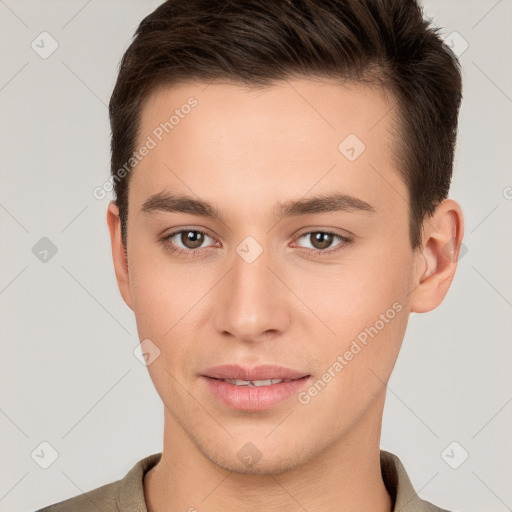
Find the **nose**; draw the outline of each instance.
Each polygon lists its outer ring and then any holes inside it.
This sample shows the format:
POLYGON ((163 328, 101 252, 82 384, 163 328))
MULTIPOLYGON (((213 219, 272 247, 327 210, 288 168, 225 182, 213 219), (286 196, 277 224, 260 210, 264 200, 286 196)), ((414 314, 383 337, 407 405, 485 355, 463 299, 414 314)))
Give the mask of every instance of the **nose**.
POLYGON ((231 270, 224 279, 218 294, 215 298, 215 326, 219 333, 225 336, 229 335, 236 340, 246 342, 252 342, 268 340, 270 335, 275 337, 285 332, 291 322, 290 297, 286 287, 279 276, 278 265, 274 265, 268 251, 264 250, 253 262, 242 253, 235 253, 231 270))

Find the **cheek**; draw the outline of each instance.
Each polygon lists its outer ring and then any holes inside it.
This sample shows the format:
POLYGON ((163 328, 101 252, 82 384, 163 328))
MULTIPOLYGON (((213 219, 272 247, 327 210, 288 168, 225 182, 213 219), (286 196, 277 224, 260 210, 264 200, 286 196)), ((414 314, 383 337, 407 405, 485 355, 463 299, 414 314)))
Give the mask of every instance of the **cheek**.
POLYGON ((190 292, 192 284, 191 280, 180 265, 171 265, 160 249, 143 250, 144 243, 140 243, 133 246, 128 255, 129 262, 130 286, 134 311, 136 316, 139 335, 147 338, 163 339, 189 308, 187 297, 194 294, 190 292))
POLYGON ((197 266, 184 263, 172 262, 162 249, 142 250, 143 243, 133 249, 129 255, 130 267, 130 283, 139 339, 151 339, 160 350, 160 357, 149 368, 153 380, 164 381, 164 387, 168 385, 165 368, 173 375, 182 371, 183 361, 194 361, 194 354, 199 351, 198 345, 200 338, 197 334, 198 324, 198 315, 205 303, 201 301, 214 285, 216 276, 206 270, 200 272, 197 266))
MULTIPOLYGON (((316 336, 319 343, 315 347, 318 357, 318 366, 314 369, 319 382, 311 392, 318 410, 328 411, 334 428, 345 425, 349 418, 359 417, 382 390, 390 375, 397 358, 407 325, 408 315, 408 282, 407 257, 401 259, 399 255, 393 264, 376 261, 372 258, 367 262, 360 260, 358 265, 349 266, 344 270, 339 269, 331 274, 329 279, 322 280, 311 298, 318 316, 326 322, 336 335, 316 336), (332 403, 343 403, 343 408, 333 408, 332 403)), ((319 323, 316 333, 326 332, 323 326, 319 323)))
POLYGON ((343 343, 354 338, 360 332, 376 323, 382 314, 393 323, 397 309, 406 309, 412 274, 412 259, 406 251, 400 253, 394 250, 392 259, 383 249, 379 255, 378 250, 365 249, 354 253, 339 264, 317 268, 314 272, 305 270, 301 274, 300 278, 295 278, 294 288, 317 317, 326 323, 335 339, 343 343))
POLYGON ((347 323, 352 327, 346 338, 343 334, 344 353, 354 361, 349 373, 356 382, 356 386, 371 386, 376 392, 381 386, 381 380, 387 381, 397 358, 406 329, 408 320, 410 284, 412 277, 412 257, 406 246, 402 251, 395 248, 390 250, 391 245, 383 247, 380 254, 375 249, 374 256, 364 266, 365 270, 360 280, 356 276, 352 276, 353 295, 351 309, 347 316, 347 323), (359 320, 355 323, 350 321, 350 313, 359 320))

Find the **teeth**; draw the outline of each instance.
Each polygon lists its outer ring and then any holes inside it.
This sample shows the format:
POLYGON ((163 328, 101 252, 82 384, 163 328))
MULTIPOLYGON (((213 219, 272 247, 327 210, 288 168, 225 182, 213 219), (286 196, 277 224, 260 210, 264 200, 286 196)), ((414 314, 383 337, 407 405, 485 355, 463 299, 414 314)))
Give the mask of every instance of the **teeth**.
POLYGON ((278 383, 283 382, 287 382, 292 379, 278 379, 256 380, 251 381, 236 379, 221 379, 225 382, 239 386, 257 387, 262 386, 267 386, 278 383))

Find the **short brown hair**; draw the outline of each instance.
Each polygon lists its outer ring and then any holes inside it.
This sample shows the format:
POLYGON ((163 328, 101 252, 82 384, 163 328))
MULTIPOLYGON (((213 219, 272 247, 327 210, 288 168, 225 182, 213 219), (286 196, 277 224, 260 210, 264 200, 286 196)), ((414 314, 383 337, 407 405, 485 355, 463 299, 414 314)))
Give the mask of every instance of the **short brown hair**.
POLYGON ((188 80, 207 81, 222 80, 255 87, 271 85, 276 81, 294 77, 321 77, 380 83, 393 93, 398 105, 399 125, 396 150, 399 171, 409 191, 409 237, 413 250, 420 246, 423 221, 448 194, 451 180, 462 85, 459 61, 442 41, 438 33, 423 17, 421 8, 415 0, 168 0, 141 21, 129 47, 122 58, 118 76, 109 105, 111 129, 111 174, 114 179, 114 193, 120 214, 123 245, 127 247, 128 193, 130 172, 118 173, 130 160, 136 148, 143 102, 158 85, 174 85, 188 80))

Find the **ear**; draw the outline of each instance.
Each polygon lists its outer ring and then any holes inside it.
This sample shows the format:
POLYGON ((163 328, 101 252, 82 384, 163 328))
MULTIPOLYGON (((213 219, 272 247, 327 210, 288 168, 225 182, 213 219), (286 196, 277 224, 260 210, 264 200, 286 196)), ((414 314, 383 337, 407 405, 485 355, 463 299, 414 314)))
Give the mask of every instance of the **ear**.
POLYGON ((133 310, 128 266, 127 253, 122 243, 121 230, 121 225, 118 208, 114 201, 111 201, 108 206, 106 218, 110 234, 113 260, 116 278, 122 298, 129 308, 133 310))
POLYGON ((420 313, 433 310, 441 303, 446 295, 454 277, 456 269, 464 232, 463 214, 460 205, 452 199, 447 199, 438 205, 432 217, 425 219, 423 226, 422 245, 415 251, 415 270, 413 288, 411 295, 411 311, 420 313))

